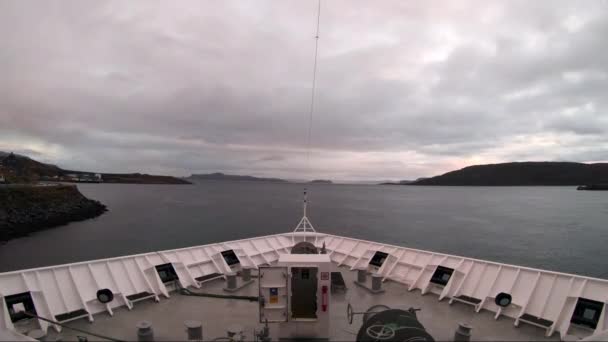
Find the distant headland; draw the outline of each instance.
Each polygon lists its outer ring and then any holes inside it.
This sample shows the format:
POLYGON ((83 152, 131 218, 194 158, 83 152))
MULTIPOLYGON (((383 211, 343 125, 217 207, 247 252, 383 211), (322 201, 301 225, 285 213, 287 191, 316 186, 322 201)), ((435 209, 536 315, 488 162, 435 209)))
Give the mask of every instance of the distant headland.
POLYGON ((459 170, 453 171, 434 177, 417 180, 406 185, 488 186, 551 186, 593 184, 608 184, 608 163, 598 163, 590 164, 570 162, 512 162, 507 163, 480 165, 469 166, 459 170))
POLYGON ((191 184, 186 180, 170 176, 153 175, 138 173, 104 173, 66 170, 54 165, 39 162, 26 156, 10 153, 0 152, 0 182, 5 183, 28 184, 42 182, 102 183, 144 184, 191 184))
POLYGON ((0 243, 38 231, 66 224, 70 222, 93 218, 101 215, 108 210, 105 205, 95 200, 87 198, 73 185, 67 185, 61 183, 119 183, 142 184, 191 184, 185 180, 169 176, 148 175, 139 173, 125 174, 112 174, 65 170, 55 165, 42 163, 25 156, 0 151, 0 243))

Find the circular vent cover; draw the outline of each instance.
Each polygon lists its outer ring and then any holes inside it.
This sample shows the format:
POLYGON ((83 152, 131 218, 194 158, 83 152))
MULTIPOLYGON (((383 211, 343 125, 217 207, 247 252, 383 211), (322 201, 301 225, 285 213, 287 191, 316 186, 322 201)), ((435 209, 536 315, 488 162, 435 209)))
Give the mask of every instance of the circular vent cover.
POLYGON ((511 304, 512 298, 512 296, 511 295, 507 293, 502 292, 498 294, 495 299, 495 304, 501 307, 506 307, 511 304))
POLYGON ((98 290, 96 295, 98 300, 102 303, 108 303, 112 301, 114 297, 114 296, 111 290, 109 289, 100 289, 102 290, 98 290))

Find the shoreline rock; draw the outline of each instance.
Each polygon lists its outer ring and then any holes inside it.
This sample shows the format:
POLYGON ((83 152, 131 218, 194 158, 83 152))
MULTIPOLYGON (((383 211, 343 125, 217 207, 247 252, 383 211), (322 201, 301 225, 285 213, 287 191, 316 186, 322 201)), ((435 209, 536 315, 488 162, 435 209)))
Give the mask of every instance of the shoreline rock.
POLYGON ((29 235, 31 233, 63 225, 71 222, 80 221, 96 217, 107 211, 107 207, 98 201, 89 199, 80 193, 76 186, 67 185, 47 186, 37 186, 20 185, 16 186, 0 186, 0 244, 12 239, 29 235))

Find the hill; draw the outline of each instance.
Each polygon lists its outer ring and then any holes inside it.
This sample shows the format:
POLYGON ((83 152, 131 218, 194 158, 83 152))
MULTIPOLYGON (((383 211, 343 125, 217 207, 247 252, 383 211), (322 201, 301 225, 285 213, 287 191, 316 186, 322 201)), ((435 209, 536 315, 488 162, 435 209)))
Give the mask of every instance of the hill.
POLYGON ((16 154, 2 152, 0 155, 0 173, 6 178, 7 182, 14 183, 21 183, 34 182, 46 177, 52 177, 61 174, 62 170, 58 166, 42 163, 34 160, 28 157, 16 154))
POLYGON ((569 162, 513 162, 507 163, 469 166, 459 170, 449 172, 439 176, 418 180, 410 185, 448 185, 471 186, 515 186, 552 185, 573 185, 603 183, 608 183, 608 163, 589 164, 569 162))
POLYGON ((245 175, 232 175, 216 172, 218 173, 204 174, 193 174, 189 177, 185 178, 192 181, 207 180, 237 181, 254 181, 267 182, 282 183, 286 183, 287 181, 282 179, 276 178, 263 178, 245 175))
MULTIPOLYGON (((42 163, 25 156, 0 151, 0 175, 3 175, 8 183, 34 183, 40 181, 49 181, 78 182, 83 180, 90 181, 94 179, 95 172, 90 172, 66 170, 54 165, 42 163)), ((102 182, 107 183, 123 183, 146 184, 190 184, 185 180, 170 176, 162 176, 137 173, 127 174, 121 174, 99 173, 102 182)))
POLYGON ((321 179, 317 179, 309 182, 311 184, 332 184, 334 183, 330 180, 321 179))

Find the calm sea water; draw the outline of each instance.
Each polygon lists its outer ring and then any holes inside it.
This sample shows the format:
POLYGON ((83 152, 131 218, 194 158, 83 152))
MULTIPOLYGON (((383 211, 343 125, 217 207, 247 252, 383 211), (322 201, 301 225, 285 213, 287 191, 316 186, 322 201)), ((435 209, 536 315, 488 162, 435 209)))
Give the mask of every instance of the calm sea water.
MULTIPOLYGON (((310 190, 309 216, 318 231, 458 255, 598 277, 608 277, 608 192, 577 191, 572 187, 425 187, 346 185, 311 185, 310 190)), ((102 201, 110 211, 96 219, 71 224, 14 240, 0 246, 0 271, 4 271, 168 249, 291 231, 300 219, 302 184, 285 184, 210 181, 191 186, 151 185, 84 184, 78 186, 86 196, 102 201)))

